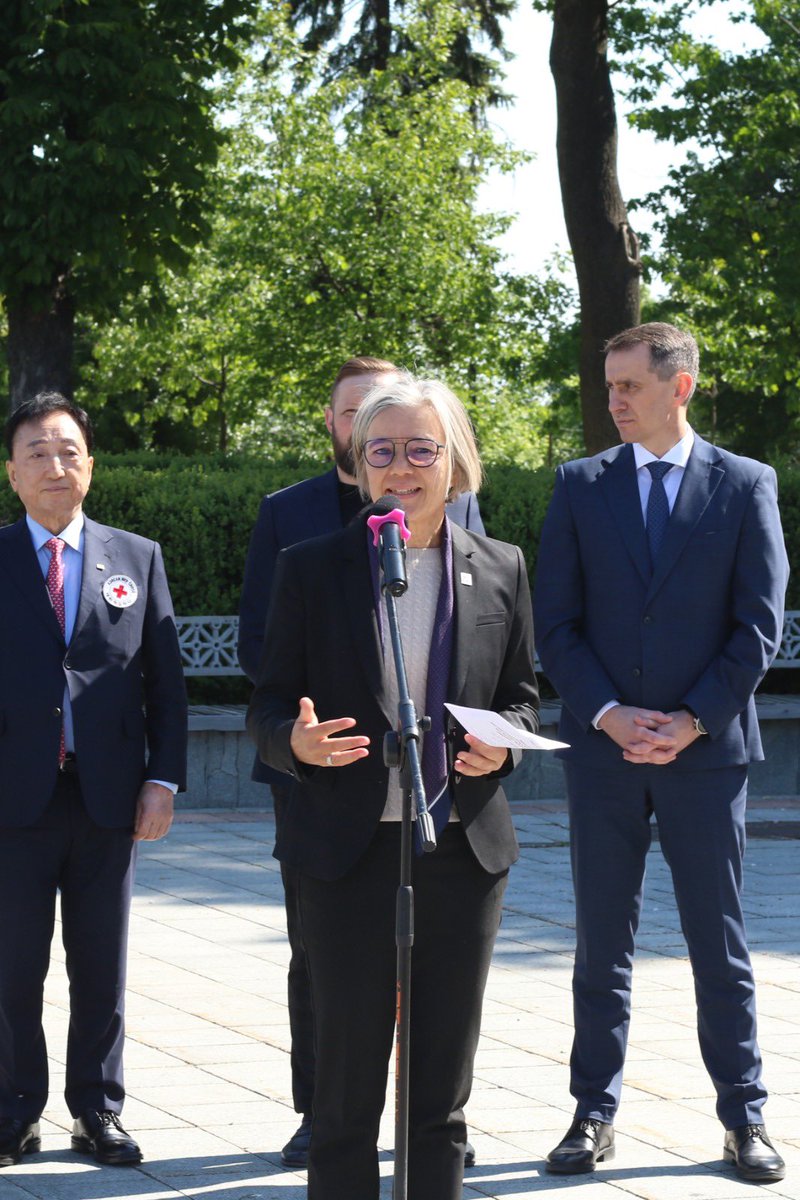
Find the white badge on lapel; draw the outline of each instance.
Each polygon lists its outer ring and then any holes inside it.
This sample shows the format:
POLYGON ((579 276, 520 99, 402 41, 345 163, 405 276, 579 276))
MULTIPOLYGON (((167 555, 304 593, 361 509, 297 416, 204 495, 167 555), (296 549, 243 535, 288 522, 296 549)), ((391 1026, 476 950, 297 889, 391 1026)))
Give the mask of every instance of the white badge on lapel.
POLYGON ((464 571, 460 572, 460 581, 462 585, 472 586, 473 582, 473 578, 471 573, 464 571))
POLYGON ((138 588, 135 582, 128 576, 121 574, 116 574, 105 580, 102 589, 104 599, 114 608, 126 608, 132 606, 138 598, 138 588))

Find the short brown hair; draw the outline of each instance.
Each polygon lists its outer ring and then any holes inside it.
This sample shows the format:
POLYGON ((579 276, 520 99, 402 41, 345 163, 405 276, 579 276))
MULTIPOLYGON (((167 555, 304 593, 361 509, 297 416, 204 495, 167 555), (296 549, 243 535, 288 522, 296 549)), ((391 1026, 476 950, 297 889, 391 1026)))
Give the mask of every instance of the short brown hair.
POLYGON ((694 392, 699 372, 699 350, 695 338, 689 333, 665 322, 650 322, 624 330, 607 341, 604 348, 606 356, 611 351, 630 349, 641 344, 649 346, 650 362, 654 373, 663 381, 679 372, 691 374, 693 385, 687 401, 694 392))
POLYGON ((355 377, 362 375, 380 373, 396 373, 399 369, 395 364, 377 357, 367 356, 356 356, 349 359, 342 365, 333 383, 331 390, 331 402, 339 384, 348 378, 355 377))

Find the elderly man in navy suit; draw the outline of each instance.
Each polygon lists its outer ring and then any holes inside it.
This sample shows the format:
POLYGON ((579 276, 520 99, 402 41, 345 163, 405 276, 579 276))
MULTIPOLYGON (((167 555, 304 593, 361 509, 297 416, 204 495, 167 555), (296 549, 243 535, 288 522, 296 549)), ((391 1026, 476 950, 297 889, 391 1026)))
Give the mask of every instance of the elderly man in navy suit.
POLYGON ((140 1148, 119 1122, 125 1095, 122 1064, 127 933, 137 842, 162 838, 171 825, 174 792, 185 783, 187 727, 186 698, 176 629, 160 548, 154 541, 93 522, 82 513, 93 470, 91 427, 86 413, 59 393, 43 393, 16 410, 6 424, 8 478, 27 511, 21 521, 0 530, 0 976, 0 1166, 12 1165, 40 1148, 39 1118, 48 1098, 47 1052, 42 1024, 43 993, 59 891, 70 999, 65 1098, 74 1119, 71 1148, 107 1165, 140 1163, 140 1148))
MULTIPOLYGON (((346 526, 364 505, 355 480, 351 443, 353 420, 368 390, 398 373, 392 362, 368 355, 347 359, 337 374, 325 412, 326 425, 330 433, 335 465, 329 471, 264 497, 250 541, 241 596, 238 650, 240 665, 253 683, 257 678, 266 618, 278 554, 282 549, 320 535, 334 532, 346 526)), ((292 1043, 291 1058, 294 1109, 303 1116, 300 1126, 280 1155, 285 1168, 307 1165, 315 1064, 312 1014, 308 971, 298 922, 295 872, 283 862, 281 868, 285 891, 288 934, 291 948, 288 997, 292 1043)), ((270 784, 275 807, 276 824, 280 826, 292 786, 284 774, 265 765, 257 755, 252 779, 270 784)), ((475 494, 466 492, 447 507, 449 519, 474 532, 485 533, 475 494)), ((468 1147, 466 1165, 474 1163, 474 1152, 468 1147)))
POLYGON ((665 323, 649 323, 620 333, 607 344, 606 373, 610 410, 624 445, 561 467, 543 529, 538 563, 535 614, 541 663, 563 701, 560 735, 571 747, 563 752, 570 814, 572 870, 576 901, 576 952, 573 983, 575 1033, 571 1059, 571 1090, 576 1102, 575 1121, 548 1159, 548 1171, 566 1174, 585 1172, 614 1155, 614 1118, 619 1103, 629 1022, 632 965, 653 816, 672 878, 695 981, 701 1054, 717 1093, 717 1113, 725 1129, 723 1154, 743 1179, 768 1183, 783 1178, 785 1165, 767 1135, 761 1112, 766 1098, 756 1034, 755 989, 740 901, 748 763, 763 758, 753 696, 779 647, 788 569, 778 510, 775 472, 768 466, 721 450, 700 439, 688 424, 687 407, 697 380, 699 356, 693 337, 665 323))

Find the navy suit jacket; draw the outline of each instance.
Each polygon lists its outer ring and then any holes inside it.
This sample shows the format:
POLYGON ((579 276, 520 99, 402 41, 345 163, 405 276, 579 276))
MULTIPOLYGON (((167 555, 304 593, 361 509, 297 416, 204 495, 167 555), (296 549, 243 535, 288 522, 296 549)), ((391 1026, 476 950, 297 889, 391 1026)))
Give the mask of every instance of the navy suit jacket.
POLYGON ((185 788, 187 733, 186 694, 171 600, 158 543, 85 519, 82 585, 78 611, 70 643, 65 645, 25 519, 0 531, 0 825, 25 826, 35 822, 50 801, 55 787, 65 678, 69 687, 80 781, 84 803, 92 819, 102 828, 132 828, 138 791, 145 779, 162 779, 185 788), (114 574, 126 574, 138 585, 138 599, 129 608, 114 608, 102 597, 103 580, 114 574))
POLYGON ((788 568, 779 515, 775 472, 767 465, 723 451, 696 437, 655 567, 652 573, 631 445, 620 446, 590 458, 567 463, 558 470, 554 493, 542 530, 535 593, 535 615, 539 660, 563 701, 560 737, 572 747, 562 757, 598 767, 623 764, 622 751, 607 735, 592 728, 592 719, 608 701, 669 711, 688 706, 701 719, 710 736, 699 738, 679 755, 672 769, 707 769, 763 759, 753 695, 780 646, 788 568))
MULTIPOLYGON (((293 546, 280 554, 259 672, 248 715, 248 729, 262 755, 287 783, 295 782, 287 812, 278 829, 275 856, 323 880, 342 876, 368 848, 384 809, 389 774, 382 755, 383 734, 397 725, 397 712, 390 712, 364 520, 359 518, 337 533, 293 546), (312 768, 295 760, 289 741, 302 695, 311 696, 320 721, 348 715, 357 719, 356 731, 370 737, 370 755, 340 769, 312 768)), ((452 526, 455 633, 447 692, 450 702, 501 712, 510 722, 533 732, 538 728, 538 695, 533 663, 532 607, 524 560, 520 549, 452 526)), ((512 754, 499 772, 480 778, 462 777, 451 768, 464 739, 459 725, 445 713, 451 780, 458 812, 475 857, 487 872, 502 872, 517 858, 518 848, 508 805, 499 781, 519 759, 520 751, 512 754)))
MULTIPOLYGON (((261 655, 266 617, 270 599, 278 554, 282 549, 314 537, 341 529, 337 470, 333 468, 324 474, 295 484, 263 498, 250 540, 240 601, 238 651, 240 665, 251 681, 255 682, 261 655)), ((485 532, 474 493, 465 493, 447 507, 447 515, 455 523, 480 534, 485 532)), ((282 777, 256 758, 252 778, 261 782, 278 782, 282 777)))

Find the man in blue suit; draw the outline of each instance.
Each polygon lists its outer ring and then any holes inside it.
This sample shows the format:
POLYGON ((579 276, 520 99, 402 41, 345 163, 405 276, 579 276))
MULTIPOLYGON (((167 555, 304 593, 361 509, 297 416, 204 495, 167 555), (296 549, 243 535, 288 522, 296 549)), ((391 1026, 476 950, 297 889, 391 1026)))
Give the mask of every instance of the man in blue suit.
POLYGON ((24 519, 0 530, 0 1168, 40 1149, 39 1118, 48 1098, 48 1066, 41 1012, 58 894, 70 990, 65 1097, 73 1118, 72 1149, 110 1165, 140 1163, 140 1148, 122 1126, 125 968, 128 922, 137 843, 163 837, 171 826, 174 792, 185 785, 187 727, 186 698, 177 634, 160 548, 154 541, 91 521, 82 511, 92 474, 92 430, 86 413, 58 393, 43 393, 14 411, 6 426, 8 480, 27 511, 24 519))
MULTIPOLYGON (((263 498, 248 550, 241 598, 238 650, 240 665, 254 684, 258 673, 266 618, 278 554, 283 549, 313 537, 337 531, 347 524, 365 504, 356 484, 351 448, 352 422, 369 388, 397 373, 397 367, 389 361, 369 356, 350 358, 338 372, 324 416, 331 439, 335 464, 331 470, 263 498)), ((313 1041, 313 1021, 308 973, 297 914, 295 873, 285 864, 281 864, 291 953, 288 986, 288 1001, 292 1041, 291 1058, 294 1108, 302 1117, 301 1125, 281 1152, 284 1167, 306 1166, 310 1136, 315 1061, 313 1041)), ((292 787, 286 775, 267 766, 256 756, 252 778, 270 785, 275 807, 276 825, 280 825, 292 787)), ((447 507, 449 519, 474 532, 485 533, 475 494, 466 492, 447 507)), ((469 1146, 465 1165, 474 1165, 474 1153, 469 1146)))
POLYGON ((576 901, 576 952, 573 983, 575 1034, 571 1059, 571 1090, 576 1102, 575 1121, 548 1159, 549 1172, 582 1173, 614 1155, 614 1118, 619 1103, 629 1022, 632 964, 653 815, 668 864, 695 980, 701 1053, 717 1093, 717 1112, 725 1130, 723 1155, 746 1180, 769 1182, 783 1178, 785 1166, 766 1134, 761 1111, 766 1098, 756 1034, 755 991, 740 901, 748 762, 763 759, 753 695, 779 648, 788 569, 779 516, 775 473, 770 467, 713 447, 692 432, 686 411, 698 377, 698 351, 693 337, 665 323, 649 323, 621 333, 607 344, 606 373, 610 410, 624 445, 560 467, 541 538, 534 613, 541 663, 564 703, 560 727, 570 815, 572 870, 576 901))

